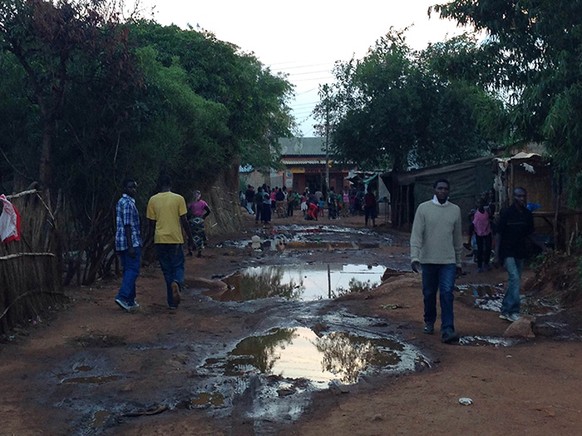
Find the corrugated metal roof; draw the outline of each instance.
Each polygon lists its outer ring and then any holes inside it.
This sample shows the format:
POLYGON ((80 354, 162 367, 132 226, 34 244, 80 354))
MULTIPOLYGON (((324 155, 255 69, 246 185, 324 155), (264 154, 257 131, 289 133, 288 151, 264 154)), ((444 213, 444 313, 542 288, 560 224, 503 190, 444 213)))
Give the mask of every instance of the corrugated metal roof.
POLYGON ((286 165, 324 165, 325 163, 325 159, 301 159, 287 158, 283 157, 281 160, 282 163, 286 165))
POLYGON ((293 138, 279 138, 279 143, 281 146, 281 154, 284 156, 325 156, 325 140, 321 137, 309 137, 305 138, 295 137, 293 138))

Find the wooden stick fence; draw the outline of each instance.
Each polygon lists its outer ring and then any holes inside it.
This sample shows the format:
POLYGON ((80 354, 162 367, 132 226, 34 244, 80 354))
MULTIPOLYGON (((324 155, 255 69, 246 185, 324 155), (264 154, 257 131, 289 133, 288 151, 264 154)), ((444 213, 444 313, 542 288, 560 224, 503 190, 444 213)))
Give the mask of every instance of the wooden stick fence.
POLYGON ((39 191, 33 189, 6 196, 18 210, 21 216, 21 239, 7 244, 0 243, 0 334, 5 334, 18 325, 25 325, 31 320, 36 320, 41 313, 63 300, 64 296, 61 291, 60 256, 57 250, 58 244, 54 223, 54 217, 39 191))

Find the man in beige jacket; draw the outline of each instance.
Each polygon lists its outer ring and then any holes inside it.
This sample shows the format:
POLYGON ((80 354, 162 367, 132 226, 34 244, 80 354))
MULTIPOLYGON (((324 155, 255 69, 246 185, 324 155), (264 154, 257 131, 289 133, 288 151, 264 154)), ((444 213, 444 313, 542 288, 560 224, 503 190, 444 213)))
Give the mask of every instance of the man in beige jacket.
POLYGON ((439 299, 441 311, 441 340, 445 343, 451 343, 458 340, 458 336, 455 331, 453 305, 454 297, 453 292, 456 275, 461 273, 462 235, 461 212, 458 206, 448 201, 450 185, 447 179, 439 179, 434 184, 434 195, 432 200, 421 203, 417 209, 414 219, 410 242, 411 250, 411 265, 413 272, 422 273, 422 287, 424 302, 424 333, 433 334, 437 314, 436 303, 437 290, 439 290, 439 299))

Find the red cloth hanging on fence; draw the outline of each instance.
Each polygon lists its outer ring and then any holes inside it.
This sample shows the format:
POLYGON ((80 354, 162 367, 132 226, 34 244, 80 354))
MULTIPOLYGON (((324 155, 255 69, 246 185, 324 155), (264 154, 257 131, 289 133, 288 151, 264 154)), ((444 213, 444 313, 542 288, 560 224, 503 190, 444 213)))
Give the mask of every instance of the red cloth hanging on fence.
POLYGON ((0 197, 0 202, 2 202, 3 208, 0 214, 0 240, 5 243, 7 243, 20 240, 20 215, 15 206, 8 200, 3 193, 0 197))

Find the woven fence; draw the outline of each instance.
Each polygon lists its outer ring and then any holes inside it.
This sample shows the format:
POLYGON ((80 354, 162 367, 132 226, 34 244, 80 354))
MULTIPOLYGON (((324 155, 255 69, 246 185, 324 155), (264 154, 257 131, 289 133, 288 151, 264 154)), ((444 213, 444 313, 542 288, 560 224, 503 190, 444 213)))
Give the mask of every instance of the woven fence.
POLYGON ((21 216, 21 236, 20 241, 0 243, 0 334, 5 334, 17 326, 36 322, 42 313, 55 305, 63 302, 65 298, 61 288, 60 264, 58 248, 58 235, 54 226, 54 218, 41 193, 35 189, 8 196, 7 197, 18 210, 21 216))

